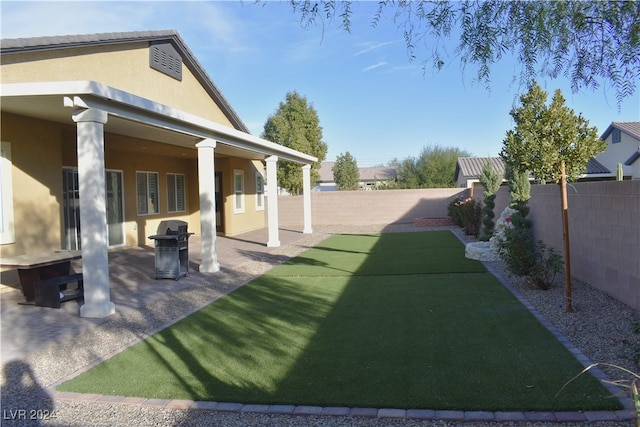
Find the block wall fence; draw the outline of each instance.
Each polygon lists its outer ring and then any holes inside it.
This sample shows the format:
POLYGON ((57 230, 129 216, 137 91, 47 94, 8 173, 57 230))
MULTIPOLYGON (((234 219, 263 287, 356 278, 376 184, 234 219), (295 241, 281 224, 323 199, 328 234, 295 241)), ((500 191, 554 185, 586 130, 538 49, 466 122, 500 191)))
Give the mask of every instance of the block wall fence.
MULTIPOLYGON (((640 310, 640 180, 626 181, 608 181, 575 183, 568 185, 569 223, 569 233, 572 277, 586 282, 637 310, 640 310)), ((443 218, 447 216, 447 205, 456 198, 470 196, 470 190, 458 188, 442 189, 324 192, 312 192, 312 222, 313 226, 328 225, 380 225, 396 223, 412 223, 419 218, 443 218)), ((547 244, 563 254, 563 237, 560 189, 558 185, 532 185, 529 217, 534 223, 534 233, 536 240, 542 240, 547 244)), ((279 196, 279 218, 281 226, 302 227, 302 196, 279 196)), ((508 187, 504 186, 498 192, 496 200, 496 216, 507 206, 510 200, 508 187)), ((473 188, 473 197, 482 201, 482 186, 473 188)))
MULTIPOLYGON (((458 188, 441 189, 395 190, 311 192, 312 216, 312 225, 353 225, 407 223, 413 223, 416 218, 447 218, 447 205, 461 194, 466 194, 467 190, 458 188)), ((302 226, 302 196, 279 196, 278 201, 279 222, 281 226, 302 226)))

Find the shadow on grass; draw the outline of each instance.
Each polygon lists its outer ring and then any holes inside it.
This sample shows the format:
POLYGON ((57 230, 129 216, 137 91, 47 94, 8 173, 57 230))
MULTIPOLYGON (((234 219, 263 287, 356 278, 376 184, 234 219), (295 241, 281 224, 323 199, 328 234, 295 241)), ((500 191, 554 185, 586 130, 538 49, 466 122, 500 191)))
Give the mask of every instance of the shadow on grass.
MULTIPOLYGON (((134 396, 252 403, 478 410, 583 410, 616 409, 620 407, 595 378, 586 375, 574 389, 554 399, 555 393, 583 367, 478 261, 465 260, 463 246, 451 232, 431 233, 381 234, 353 275, 346 267, 343 274, 317 275, 317 271, 339 270, 323 257, 336 251, 315 251, 296 258, 295 265, 283 265, 75 379, 59 388, 63 390, 134 396), (296 278, 279 273, 278 269, 298 268, 296 278), (401 267, 405 274, 393 273, 401 267)), ((349 265, 351 259, 360 260, 362 249, 352 246, 339 255, 339 266, 349 265)))

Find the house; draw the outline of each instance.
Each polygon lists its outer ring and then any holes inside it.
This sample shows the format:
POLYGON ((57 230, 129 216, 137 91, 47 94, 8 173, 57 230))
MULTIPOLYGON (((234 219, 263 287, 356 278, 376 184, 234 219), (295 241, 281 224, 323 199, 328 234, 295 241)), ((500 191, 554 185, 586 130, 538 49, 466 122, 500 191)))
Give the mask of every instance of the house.
POLYGON ((267 246, 279 246, 276 186, 265 195, 265 180, 277 182, 277 161, 301 163, 305 193, 303 233, 311 233, 310 202, 310 166, 317 158, 251 135, 247 128, 176 31, 172 30, 13 39, 1 40, 1 190, 0 243, 3 257, 62 249, 82 250, 85 299, 80 316, 100 318, 115 312, 109 294, 108 249, 152 244, 147 237, 154 234, 161 220, 172 219, 187 221, 190 231, 202 236, 202 273, 219 271, 215 244, 216 234, 233 235, 269 226, 267 246))
MULTIPOLYGON (((359 167, 359 189, 364 190, 370 190, 383 188, 386 183, 390 181, 396 182, 397 176, 397 169, 392 167, 359 167)), ((314 190, 315 191, 336 191, 337 187, 333 175, 333 167, 336 162, 322 162, 319 170, 320 178, 314 190)))
POLYGON ((500 157, 459 157, 456 163, 456 166, 454 174, 454 180, 459 188, 472 188, 475 183, 479 183, 479 177, 485 165, 490 162, 495 170, 504 177, 505 171, 505 165, 503 159, 500 157))
POLYGON ((598 161, 611 171, 614 177, 618 167, 619 162, 622 166, 624 179, 640 179, 640 121, 634 121, 632 122, 612 122, 602 135, 601 139, 607 143, 607 147, 605 151, 601 153, 596 157, 598 161))
MULTIPOLYGON (((457 161, 454 176, 454 180, 459 188, 472 188, 481 181, 479 177, 486 163, 490 161, 495 170, 504 176, 505 172, 504 160, 500 157, 460 157, 457 161)), ((586 166, 587 172, 578 179, 581 181, 612 179, 613 176, 610 170, 603 165, 599 161, 592 157, 589 160, 586 166)))

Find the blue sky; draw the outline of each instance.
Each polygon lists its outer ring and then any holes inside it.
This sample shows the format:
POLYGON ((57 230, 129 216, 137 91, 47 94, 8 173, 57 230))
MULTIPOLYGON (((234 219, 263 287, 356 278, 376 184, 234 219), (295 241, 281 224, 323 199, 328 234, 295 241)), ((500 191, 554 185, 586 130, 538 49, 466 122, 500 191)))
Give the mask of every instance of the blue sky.
MULTIPOLYGON (((371 23, 376 3, 363 1, 354 6, 353 26, 350 34, 340 28, 338 22, 328 22, 303 29, 287 3, 269 2, 258 4, 248 1, 184 2, 156 1, 61 2, 1 1, 1 34, 3 38, 169 29, 177 30, 218 87, 253 133, 259 135, 268 116, 274 113, 287 92, 295 90, 304 95, 317 111, 328 148, 327 161, 334 161, 339 154, 349 151, 362 167, 383 164, 394 158, 402 159, 419 154, 423 147, 435 145, 460 148, 476 156, 496 156, 500 151, 505 132, 514 126, 508 113, 524 89, 511 78, 520 68, 512 61, 505 60, 494 65, 490 90, 474 82, 475 68, 470 67, 464 72, 456 58, 450 58, 444 70, 437 72, 422 67, 420 60, 409 61, 401 29, 386 15, 375 29, 371 23)), ((551 95, 555 89, 561 89, 569 107, 581 113, 602 133, 612 121, 640 121, 640 92, 624 100, 619 113, 614 92, 603 88, 572 93, 567 79, 545 80, 538 81, 551 95)), ((453 52, 456 44, 452 41, 448 51, 453 52)))

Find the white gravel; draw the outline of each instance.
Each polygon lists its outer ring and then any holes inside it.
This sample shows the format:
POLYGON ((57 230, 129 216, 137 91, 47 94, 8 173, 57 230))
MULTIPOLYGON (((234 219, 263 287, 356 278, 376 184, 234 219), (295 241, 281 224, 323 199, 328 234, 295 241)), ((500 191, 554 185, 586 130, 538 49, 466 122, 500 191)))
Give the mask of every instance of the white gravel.
MULTIPOLYGON (((99 326, 30 355, 21 362, 3 366, 2 405, 2 425, 103 426, 300 426, 442 426, 467 424, 441 421, 282 415, 269 415, 253 413, 229 413, 201 410, 172 410, 114 404, 73 401, 51 401, 46 394, 46 389, 82 368, 106 358, 169 323, 183 317, 267 271, 272 267, 318 243, 332 234, 341 232, 358 233, 370 232, 419 231, 426 230, 408 225, 396 226, 324 227, 292 244, 256 260, 249 261, 231 270, 223 270, 217 274, 213 283, 201 283, 165 299, 159 299, 139 310, 121 311, 99 326), (39 409, 53 412, 55 417, 48 420, 12 420, 9 411, 18 408, 39 409), (31 372, 33 381, 23 381, 14 377, 18 373, 31 372)), ((626 305, 577 280, 573 281, 574 312, 565 313, 563 277, 556 280, 557 284, 547 291, 535 290, 521 281, 510 279, 512 286, 593 362, 613 363, 638 373, 637 361, 640 356, 640 335, 637 330, 639 314, 626 305)), ((499 274, 507 277, 506 271, 500 262, 486 263, 499 274)), ((558 423, 524 423, 512 422, 499 425, 522 426, 526 425, 557 426, 558 423)), ((613 379, 630 379, 618 370, 606 370, 613 379)), ((612 422, 595 422, 592 426, 631 425, 612 422)), ((456 228, 455 233, 463 240, 471 240, 456 228)), ((468 424, 473 426, 498 425, 490 422, 468 424)))

